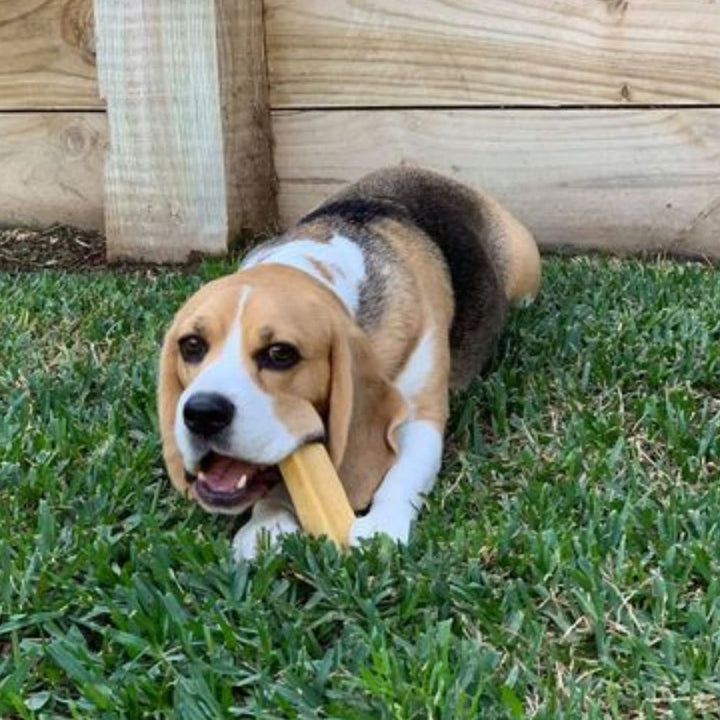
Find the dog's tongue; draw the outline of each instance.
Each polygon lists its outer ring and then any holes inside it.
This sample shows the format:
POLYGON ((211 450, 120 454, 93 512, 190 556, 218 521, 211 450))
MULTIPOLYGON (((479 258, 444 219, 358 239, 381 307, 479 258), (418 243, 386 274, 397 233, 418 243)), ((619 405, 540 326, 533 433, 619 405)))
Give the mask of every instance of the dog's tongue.
POLYGON ((245 482, 249 481, 258 469, 257 466, 232 458, 215 455, 209 465, 203 469, 201 478, 211 489, 217 492, 233 492, 245 486, 242 480, 245 476, 245 482))

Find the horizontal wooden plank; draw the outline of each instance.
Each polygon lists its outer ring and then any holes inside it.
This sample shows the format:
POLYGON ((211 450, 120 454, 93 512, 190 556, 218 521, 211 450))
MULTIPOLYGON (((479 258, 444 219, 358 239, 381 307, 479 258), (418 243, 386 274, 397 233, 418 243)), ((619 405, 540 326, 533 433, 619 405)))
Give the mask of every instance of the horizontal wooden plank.
POLYGON ((92 0, 1 0, 0 5, 0 110, 33 109, 86 109, 103 107, 98 95, 92 12, 92 0))
POLYGON ((107 134, 106 119, 103 113, 0 113, 0 224, 17 224, 48 225, 59 222, 90 229, 103 229, 103 172, 105 141, 107 134))
POLYGON ((720 110, 477 111, 367 111, 276 111, 274 117, 280 212, 283 225, 288 225, 343 184, 385 164, 404 161, 426 165, 493 193, 531 227, 543 247, 622 250, 662 250, 681 254, 720 257, 720 110))
POLYGON ((720 6, 713 0, 455 0, 384 0, 266 0, 266 31, 272 106, 276 108, 307 108, 333 106, 373 106, 504 105, 720 103, 720 6))

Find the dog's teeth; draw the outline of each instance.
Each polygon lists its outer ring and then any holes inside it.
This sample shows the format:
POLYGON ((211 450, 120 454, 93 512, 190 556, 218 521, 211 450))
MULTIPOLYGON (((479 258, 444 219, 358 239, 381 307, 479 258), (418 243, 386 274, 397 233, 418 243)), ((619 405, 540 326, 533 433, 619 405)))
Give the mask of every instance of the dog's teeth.
POLYGON ((247 474, 243 474, 241 478, 237 481, 236 488, 239 489, 243 489, 247 483, 247 474))
POLYGON ((206 476, 204 472, 203 471, 199 471, 196 476, 198 480, 205 480, 206 476))

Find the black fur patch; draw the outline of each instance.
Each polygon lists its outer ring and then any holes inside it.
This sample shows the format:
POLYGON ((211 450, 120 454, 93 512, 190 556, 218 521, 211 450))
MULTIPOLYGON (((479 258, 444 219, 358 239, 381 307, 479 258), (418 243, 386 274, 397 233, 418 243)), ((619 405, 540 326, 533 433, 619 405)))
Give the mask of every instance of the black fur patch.
POLYGON ((507 303, 498 270, 495 266, 489 245, 492 230, 488 226, 477 197, 469 188, 434 173, 398 168, 397 170, 368 176, 319 207, 304 218, 301 223, 325 217, 338 217, 348 225, 360 229, 375 220, 388 218, 412 224, 421 230, 441 253, 450 276, 455 302, 455 310, 450 333, 450 346, 453 357, 453 375, 466 380, 485 365, 503 325, 507 308, 507 303))
POLYGON ((504 319, 504 298, 494 266, 482 239, 486 233, 484 220, 473 199, 456 194, 443 192, 431 186, 424 192, 402 198, 408 216, 434 243, 442 253, 450 274, 455 300, 455 311, 450 336, 451 348, 458 347, 475 333, 479 331, 491 338, 497 334, 504 319))
POLYGON ((351 198, 327 203, 320 206, 301 219, 299 224, 309 223, 320 218, 331 216, 340 217, 344 222, 354 225, 364 225, 378 219, 389 218, 398 218, 409 219, 400 206, 389 200, 373 198, 351 198))

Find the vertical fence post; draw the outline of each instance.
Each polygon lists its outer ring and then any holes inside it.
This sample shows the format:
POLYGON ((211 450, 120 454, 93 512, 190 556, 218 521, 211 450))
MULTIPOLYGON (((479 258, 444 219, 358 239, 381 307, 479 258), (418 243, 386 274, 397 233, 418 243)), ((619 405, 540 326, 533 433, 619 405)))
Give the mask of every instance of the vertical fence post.
POLYGON ((264 65, 261 19, 250 13, 256 3, 203 0, 95 0, 98 73, 101 91, 106 100, 109 125, 109 146, 106 159, 105 188, 106 227, 109 258, 152 261, 182 261, 194 252, 217 254, 224 252, 232 234, 242 229, 254 232, 265 230, 274 223, 274 189, 271 158, 267 151, 261 156, 270 169, 255 160, 259 134, 270 149, 269 119, 262 126, 264 133, 242 131, 242 123, 253 114, 247 107, 262 107, 267 115, 267 102, 258 103, 255 93, 267 92, 262 72, 252 83, 245 77, 264 65), (249 211, 250 197, 270 197, 263 214, 249 211), (243 173, 241 181, 233 176, 239 169, 243 173))

